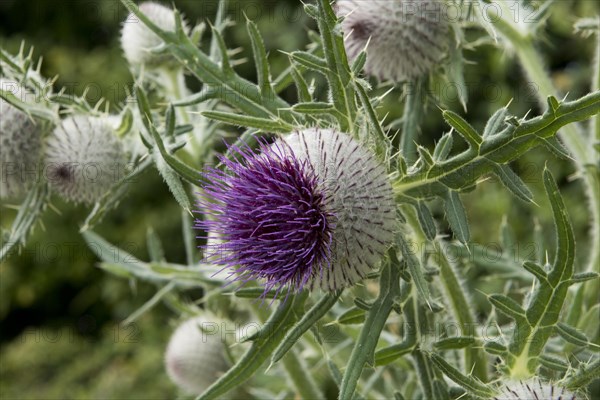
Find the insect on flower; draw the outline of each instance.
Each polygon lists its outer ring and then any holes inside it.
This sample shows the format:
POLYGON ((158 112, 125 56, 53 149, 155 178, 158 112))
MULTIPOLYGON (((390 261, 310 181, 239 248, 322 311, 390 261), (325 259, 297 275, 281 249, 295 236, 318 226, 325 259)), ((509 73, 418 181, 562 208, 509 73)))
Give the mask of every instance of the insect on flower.
POLYGON ((392 191, 384 166, 366 149, 348 135, 333 130, 312 128, 293 133, 269 145, 263 141, 257 153, 247 146, 231 147, 230 151, 237 159, 220 158, 225 170, 210 167, 206 174, 199 206, 204 219, 196 221, 196 227, 208 233, 200 238, 218 238, 204 246, 207 260, 237 273, 235 280, 247 281, 257 279, 265 280, 265 292, 275 288, 277 294, 285 288, 298 291, 305 287, 334 291, 358 282, 379 263, 393 239, 395 224, 395 210, 392 191))

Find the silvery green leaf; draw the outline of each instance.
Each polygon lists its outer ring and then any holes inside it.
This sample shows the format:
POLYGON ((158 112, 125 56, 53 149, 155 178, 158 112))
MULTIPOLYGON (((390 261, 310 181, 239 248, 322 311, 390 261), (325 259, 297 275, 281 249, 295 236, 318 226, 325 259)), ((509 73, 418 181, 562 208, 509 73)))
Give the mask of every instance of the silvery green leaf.
POLYGON ((340 385, 340 392, 339 397, 344 399, 351 398, 356 389, 357 385, 365 364, 374 365, 374 352, 385 324, 393 306, 395 298, 399 295, 399 265, 392 263, 383 267, 380 282, 380 293, 367 314, 363 326, 354 346, 340 385))
POLYGON ((527 186, 519 176, 507 165, 503 165, 497 164, 494 169, 496 175, 500 180, 503 185, 514 195, 518 198, 528 203, 533 202, 533 195, 527 186))
POLYGON ((433 157, 436 161, 442 161, 446 160, 451 151, 453 143, 453 138, 452 131, 451 131, 444 134, 440 139, 436 145, 434 150, 433 157))
POLYGON ((319 114, 330 113, 335 110, 333 104, 324 102, 302 102, 294 105, 292 108, 293 111, 303 114, 319 114))
POLYGON ((465 140, 469 145, 471 147, 478 151, 483 140, 477 131, 463 118, 459 115, 449 110, 445 110, 447 111, 443 111, 443 116, 447 123, 455 129, 465 140))
POLYGON ((540 364, 545 367, 552 370, 562 372, 568 372, 570 365, 561 358, 545 354, 541 354, 539 358, 540 364))
POLYGON ((492 136, 498 133, 505 127, 506 123, 506 119, 508 115, 508 108, 506 105, 505 107, 498 109, 489 119, 486 124, 484 129, 483 138, 488 138, 486 137, 492 136))
POLYGON ((521 321, 526 320, 526 313, 524 309, 516 302, 510 298, 504 295, 498 294, 492 294, 488 299, 496 309, 500 311, 504 314, 516 320, 521 321))
POLYGON ((187 193, 179 177, 169 165, 165 161, 161 156, 158 150, 154 152, 154 157, 155 165, 157 169, 169 188, 175 199, 185 211, 191 212, 191 203, 187 193))
POLYGON ((336 323, 344 325, 351 324, 360 324, 364 322, 366 313, 365 311, 355 306, 354 306, 344 312, 336 319, 336 323))
POLYGON ((45 209, 49 201, 49 191, 47 183, 42 183, 34 186, 30 189, 20 206, 16 216, 12 224, 7 237, 1 236, 0 261, 8 257, 14 248, 25 244, 27 237, 31 232, 45 209))
POLYGON ((328 74, 327 73, 328 69, 326 61, 322 58, 310 53, 303 51, 295 51, 290 54, 292 60, 299 65, 310 70, 318 72, 324 75, 328 74))
POLYGON ((583 347, 587 346, 590 342, 584 333, 573 327, 568 325, 560 322, 556 326, 557 332, 562 338, 568 342, 577 346, 583 347))
POLYGON ((292 329, 290 329, 281 343, 273 353, 271 360, 271 364, 275 364, 277 362, 288 352, 301 336, 317 323, 336 303, 342 291, 338 291, 330 294, 326 294, 309 309, 292 329))
POLYGON ((235 126, 239 126, 249 128, 253 128, 268 132, 279 132, 284 133, 291 132, 294 128, 293 126, 281 120, 262 118, 226 112, 216 111, 203 111, 202 115, 210 119, 227 123, 235 126))
POLYGON ((257 75, 258 85, 261 91, 262 97, 274 97, 275 95, 270 79, 270 71, 267 56, 263 39, 255 23, 249 19, 247 19, 247 30, 249 34, 257 70, 257 75))
POLYGON ((205 400, 218 398, 228 392, 242 384, 247 380, 251 378, 254 374, 269 357, 295 323, 298 315, 302 312, 306 295, 300 294, 290 296, 287 301, 281 302, 277 308, 268 319, 249 349, 244 354, 225 374, 221 376, 197 398, 200 400, 205 400))
POLYGON ((439 340, 432 345, 439 350, 461 349, 467 347, 468 347, 476 343, 476 339, 473 337, 453 337, 439 340))
POLYGON ((459 241, 464 244, 467 244, 470 238, 470 232, 467 219, 466 212, 457 192, 451 190, 446 193, 444 200, 444 206, 448 222, 454 234, 459 241))
POLYGON ((419 259, 414 253, 413 250, 402 235, 398 234, 397 237, 397 243, 402 254, 403 260, 407 266, 413 281, 421 299, 427 304, 431 304, 431 296, 428 284, 425 278, 423 268, 419 259))
POLYGON ((425 202, 420 201, 415 204, 415 208, 417 212, 419 223, 424 233, 428 240, 434 240, 437 234, 437 231, 434 219, 429 208, 425 202))
POLYGON ((507 347, 497 342, 493 341, 487 341, 484 345, 484 350, 488 353, 490 354, 504 357, 506 355, 508 350, 507 347))
POLYGON ((482 382, 471 376, 466 376, 448 363, 442 356, 432 353, 428 357, 435 365, 439 369, 450 379, 473 395, 484 398, 490 398, 495 394, 489 385, 485 384, 482 382))

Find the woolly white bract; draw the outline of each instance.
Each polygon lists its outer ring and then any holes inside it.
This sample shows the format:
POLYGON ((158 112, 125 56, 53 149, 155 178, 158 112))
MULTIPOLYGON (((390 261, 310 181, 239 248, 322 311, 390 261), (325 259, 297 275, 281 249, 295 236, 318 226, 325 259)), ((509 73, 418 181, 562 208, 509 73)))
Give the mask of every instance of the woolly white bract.
MULTIPOLYGON (((35 121, 23 112, 0 98, 0 198, 8 198, 22 195, 36 178, 38 163, 42 146, 41 131, 35 121)), ((14 96, 21 97, 22 91, 16 82, 9 82, 0 78, 0 88, 12 91, 14 96)))
POLYGON ((350 60, 356 58, 360 52, 366 48, 367 52, 367 59, 364 69, 366 73, 382 80, 391 80, 397 82, 413 79, 431 71, 444 56, 448 46, 448 24, 442 12, 442 3, 437 0, 404 1, 396 0, 341 0, 336 3, 338 16, 344 18, 341 25, 345 38, 345 46, 350 60))
MULTIPOLYGON (((155 54, 151 51, 157 48, 163 43, 160 37, 158 36, 138 19, 134 14, 130 14, 123 24, 123 28, 121 34, 121 44, 126 58, 130 65, 138 67, 143 64, 150 66, 155 66, 173 61, 172 56, 155 54)), ((175 31, 176 26, 174 13, 172 9, 166 7, 154 2, 144 2, 139 5, 139 10, 143 13, 155 24, 162 29, 168 31, 175 31)))
POLYGON ((167 372, 172 381, 189 394, 199 394, 209 387, 218 377, 228 369, 229 364, 225 358, 225 350, 221 334, 219 322, 203 317, 197 317, 185 321, 178 327, 171 337, 165 353, 165 364, 167 372))
POLYGON ((391 185, 388 179, 386 170, 370 151, 346 134, 329 129, 307 129, 288 136, 284 139, 298 159, 307 159, 314 169, 324 193, 327 207, 335 216, 331 253, 331 264, 322 269, 322 276, 316 275, 311 285, 330 290, 335 290, 352 285, 361 280, 378 264, 393 241, 396 225, 395 206, 391 185))
POLYGON ((497 400, 528 400, 532 399, 547 400, 573 400, 577 399, 576 395, 565 389, 555 385, 550 382, 545 382, 537 378, 524 381, 507 382, 502 386, 501 391, 494 399, 497 400))
POLYGON ((117 139, 111 126, 105 118, 84 116, 74 116, 66 119, 56 128, 48 139, 45 154, 45 161, 47 169, 47 177, 52 189, 69 201, 90 203, 97 200, 121 177, 125 163, 125 155, 121 142, 117 139))

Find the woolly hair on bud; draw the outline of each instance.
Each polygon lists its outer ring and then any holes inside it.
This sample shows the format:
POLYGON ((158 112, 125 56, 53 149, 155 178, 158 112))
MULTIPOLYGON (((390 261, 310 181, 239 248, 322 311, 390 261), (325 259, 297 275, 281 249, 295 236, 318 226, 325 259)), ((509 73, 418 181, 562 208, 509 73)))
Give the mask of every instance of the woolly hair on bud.
MULTIPOLYGON (((125 19, 121 33, 121 45, 124 51, 125 57, 130 65, 138 67, 143 64, 152 67, 169 63, 175 60, 169 55, 156 54, 151 51, 157 48, 163 43, 162 39, 158 36, 132 13, 125 19)), ((176 28, 175 18, 173 10, 155 2, 144 2, 139 5, 139 10, 161 29, 174 32, 176 28)))
POLYGON ((225 357, 225 350, 222 333, 224 328, 222 320, 212 320, 203 316, 187 320, 180 325, 170 338, 165 354, 165 366, 170 379, 187 393, 197 395, 203 392, 223 374, 230 367, 225 357))
POLYGON ((364 278, 380 261, 393 240, 395 227, 395 209, 392 190, 385 168, 370 151, 346 134, 329 129, 310 129, 293 133, 270 145, 262 143, 258 153, 247 147, 229 149, 237 156, 237 160, 221 159, 227 170, 209 169, 205 175, 204 191, 199 202, 200 211, 205 217, 196 221, 196 227, 209 233, 201 238, 220 238, 205 246, 207 260, 237 273, 234 279, 244 281, 258 279, 265 280, 265 291, 273 289, 279 292, 286 288, 297 290, 307 287, 332 291, 350 286, 364 278))
MULTIPOLYGON (((36 179, 42 145, 41 128, 27 114, 0 98, 0 198, 9 198, 21 196, 36 179)), ((12 92, 15 96, 20 97, 22 93, 18 83, 0 79, 0 88, 12 92)))
POLYGON ((396 0, 338 0, 336 4, 336 14, 343 19, 341 26, 345 38, 344 43, 350 60, 354 60, 362 50, 367 50, 367 60, 363 70, 368 74, 382 80, 390 80, 398 82, 414 79, 431 71, 447 52, 449 27, 443 11, 443 2, 439 0, 416 0, 412 1, 396 0))
POLYGON ((122 144, 115 135, 114 131, 106 117, 73 116, 63 120, 61 124, 56 127, 46 144, 45 155, 46 175, 52 189, 66 199, 75 202, 93 203, 99 199, 116 181, 122 177, 126 160, 122 144))
POLYGON ((532 399, 549 400, 576 400, 577 396, 571 392, 550 382, 545 382, 538 378, 534 378, 526 381, 513 381, 505 382, 500 389, 500 393, 494 397, 494 400, 528 400, 532 399))

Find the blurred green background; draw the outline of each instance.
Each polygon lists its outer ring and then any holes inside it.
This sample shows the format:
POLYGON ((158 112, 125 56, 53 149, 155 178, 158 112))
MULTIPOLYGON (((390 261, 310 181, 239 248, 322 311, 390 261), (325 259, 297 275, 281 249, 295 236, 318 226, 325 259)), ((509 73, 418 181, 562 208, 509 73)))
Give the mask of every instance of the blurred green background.
MULTIPOLYGON (((107 275, 95 267, 96 260, 77 231, 89 210, 82 206, 75 207, 54 199, 54 209, 49 209, 25 248, 0 264, 0 397, 4 399, 95 398, 174 398, 177 392, 164 373, 162 362, 163 350, 178 316, 161 304, 132 325, 123 327, 120 323, 152 296, 156 287, 139 282, 134 288, 126 281, 107 275)), ((0 46, 15 54, 23 41, 44 59, 42 71, 46 77, 59 76, 55 87, 80 96, 87 88, 87 99, 93 103, 103 96, 114 106, 124 101, 132 80, 119 45, 120 27, 127 13, 118 0, 0 0, 0 46)), ((515 200, 494 180, 487 181, 464 197, 475 241, 484 244, 497 243, 502 220, 505 216, 514 229, 523 256, 527 254, 535 217, 540 221, 548 244, 553 247, 553 229, 540 178, 543 167, 547 162, 558 180, 577 232, 579 261, 585 260, 587 243, 587 215, 580 182, 572 180, 574 170, 569 162, 559 160, 542 148, 538 148, 512 166, 534 190, 539 207, 522 204, 515 200)), ((179 208, 155 170, 149 170, 134 183, 122 204, 95 230, 109 241, 146 260, 145 238, 147 229, 152 228, 163 241, 167 260, 174 262, 184 262, 179 208)), ((480 129, 492 113, 513 99, 510 109, 516 116, 539 112, 529 85, 509 52, 483 45, 475 51, 466 51, 466 80, 469 91, 468 120, 480 129)), ((593 38, 583 39, 573 34, 572 26, 577 17, 598 15, 598 4, 595 0, 578 1, 557 1, 548 22, 536 44, 544 54, 550 73, 558 87, 573 98, 589 91, 590 64, 595 46, 593 38)), ((251 57, 244 21, 244 14, 256 21, 265 39, 275 74, 286 66, 287 56, 281 52, 304 48, 308 43, 307 31, 314 28, 313 22, 305 16, 298 1, 251 1, 231 1, 229 16, 237 24, 227 30, 226 41, 231 48, 242 47, 242 56, 251 57)), ((175 0, 174 4, 193 22, 214 18, 218 1, 175 0)), ((436 107, 431 107, 423 127, 422 142, 430 146, 447 130, 436 107)), ((401 93, 398 89, 386 98, 380 116, 389 113, 389 122, 402 114, 401 93)), ((446 87, 433 87, 433 94, 440 97, 444 106, 462 112, 455 94, 446 87)), ((250 79, 256 76, 252 64, 247 62, 235 68, 250 79)), ((1 205, 3 227, 8 225, 10 210, 1 205)), ((476 30, 467 30, 466 37, 473 38, 481 33, 476 30)), ((295 101, 293 89, 284 93, 290 101, 295 101)), ((438 207, 435 211, 440 220, 444 212, 438 207)), ((190 79, 190 87, 197 90, 198 84, 190 79)), ((482 313, 485 307, 483 296, 480 300, 482 313)))

